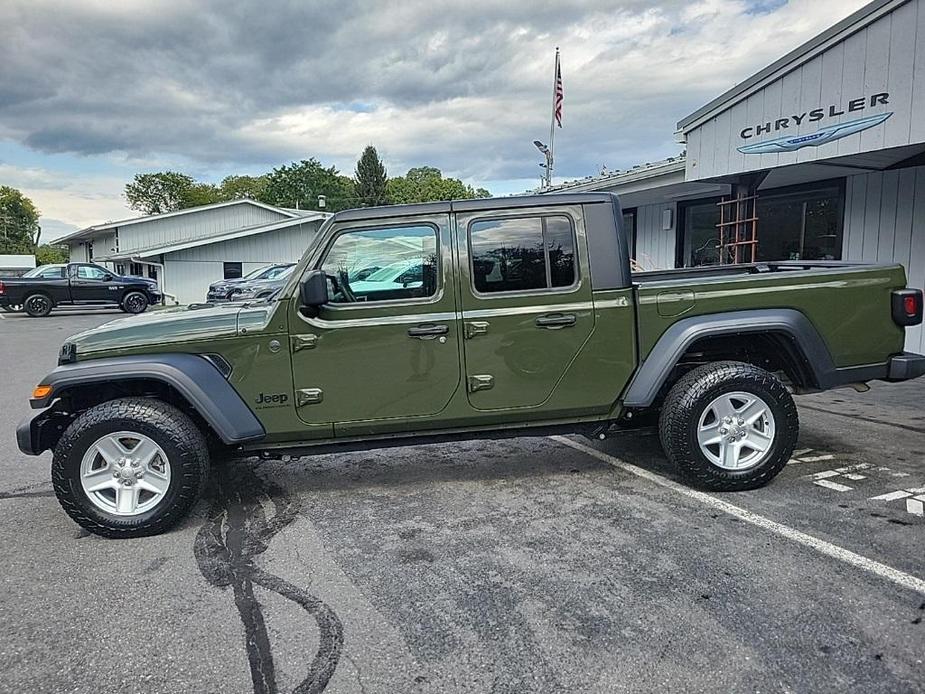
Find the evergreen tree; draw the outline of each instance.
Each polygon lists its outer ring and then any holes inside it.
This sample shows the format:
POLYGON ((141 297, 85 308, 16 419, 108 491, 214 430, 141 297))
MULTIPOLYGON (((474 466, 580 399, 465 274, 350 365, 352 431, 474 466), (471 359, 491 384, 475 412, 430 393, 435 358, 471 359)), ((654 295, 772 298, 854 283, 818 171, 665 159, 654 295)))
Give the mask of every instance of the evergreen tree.
POLYGON ((355 178, 356 195, 359 199, 359 203, 364 206, 374 206, 388 204, 387 187, 388 178, 386 170, 380 159, 374 146, 369 145, 364 150, 356 165, 355 178))

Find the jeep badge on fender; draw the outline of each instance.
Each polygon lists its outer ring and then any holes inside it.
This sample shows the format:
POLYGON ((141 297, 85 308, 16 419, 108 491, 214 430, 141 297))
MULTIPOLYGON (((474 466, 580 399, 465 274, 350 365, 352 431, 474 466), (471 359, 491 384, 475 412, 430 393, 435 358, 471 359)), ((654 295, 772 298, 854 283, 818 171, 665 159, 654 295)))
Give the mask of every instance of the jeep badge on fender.
POLYGON ((286 404, 289 400, 289 396, 285 393, 274 393, 266 394, 261 392, 255 401, 258 406, 277 406, 286 404))

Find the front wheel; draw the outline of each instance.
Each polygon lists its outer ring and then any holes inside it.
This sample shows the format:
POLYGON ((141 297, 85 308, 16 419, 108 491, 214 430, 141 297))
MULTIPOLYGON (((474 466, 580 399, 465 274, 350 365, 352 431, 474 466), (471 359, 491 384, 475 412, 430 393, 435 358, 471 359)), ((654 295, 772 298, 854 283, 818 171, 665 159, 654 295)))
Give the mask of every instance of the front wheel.
POLYGON ((704 365, 689 372, 673 386, 663 405, 659 421, 661 443, 669 459, 688 483, 713 491, 736 491, 757 488, 769 483, 784 467, 792 454, 799 432, 799 422, 796 407, 790 394, 778 378, 765 370, 747 363, 729 361, 704 365))
POLYGON ((122 310, 131 314, 139 314, 145 311, 149 304, 148 298, 141 292, 129 292, 123 299, 121 306, 122 310))
POLYGON ((161 533, 180 521, 199 497, 209 470, 208 448, 204 436, 188 416, 173 406, 158 400, 142 398, 128 398, 104 402, 83 413, 70 424, 55 447, 52 465, 52 481, 58 501, 71 518, 90 532, 107 537, 136 537, 161 533))

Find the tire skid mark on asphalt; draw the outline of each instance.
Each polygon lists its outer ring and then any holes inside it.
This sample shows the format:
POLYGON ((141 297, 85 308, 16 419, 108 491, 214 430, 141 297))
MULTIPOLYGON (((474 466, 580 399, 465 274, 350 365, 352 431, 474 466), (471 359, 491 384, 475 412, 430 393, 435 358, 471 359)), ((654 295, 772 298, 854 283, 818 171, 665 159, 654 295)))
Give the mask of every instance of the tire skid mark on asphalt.
POLYGON ((49 488, 45 482, 42 482, 20 487, 7 491, 0 491, 0 500, 8 499, 47 497, 53 497, 55 493, 53 489, 49 488))
POLYGON ((273 537, 297 519, 301 506, 300 498, 258 476, 247 463, 226 463, 213 468, 217 487, 212 507, 195 540, 194 551, 201 573, 211 585, 220 588, 232 587, 235 602, 245 630, 245 643, 254 691, 258 694, 272 694, 279 691, 270 642, 261 605, 254 594, 254 584, 276 593, 300 606, 314 618, 319 632, 319 645, 308 667, 308 675, 292 690, 297 694, 318 694, 326 688, 338 665, 343 647, 343 625, 334 610, 319 598, 256 565, 253 560, 268 549, 273 537), (264 502, 275 511, 268 517, 264 502))

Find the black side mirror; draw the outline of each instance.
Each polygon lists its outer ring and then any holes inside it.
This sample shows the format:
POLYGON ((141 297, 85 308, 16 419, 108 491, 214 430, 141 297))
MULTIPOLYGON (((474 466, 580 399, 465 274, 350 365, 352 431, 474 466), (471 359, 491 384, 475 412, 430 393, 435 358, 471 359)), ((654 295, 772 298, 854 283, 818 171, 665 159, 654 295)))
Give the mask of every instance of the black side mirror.
POLYGON ((300 282, 300 297, 302 306, 317 308, 326 304, 329 302, 328 280, 326 274, 323 270, 314 270, 307 273, 300 282))
POLYGON ((103 281, 108 282, 113 280, 114 278, 115 277, 111 274, 108 274, 104 275, 103 281))

